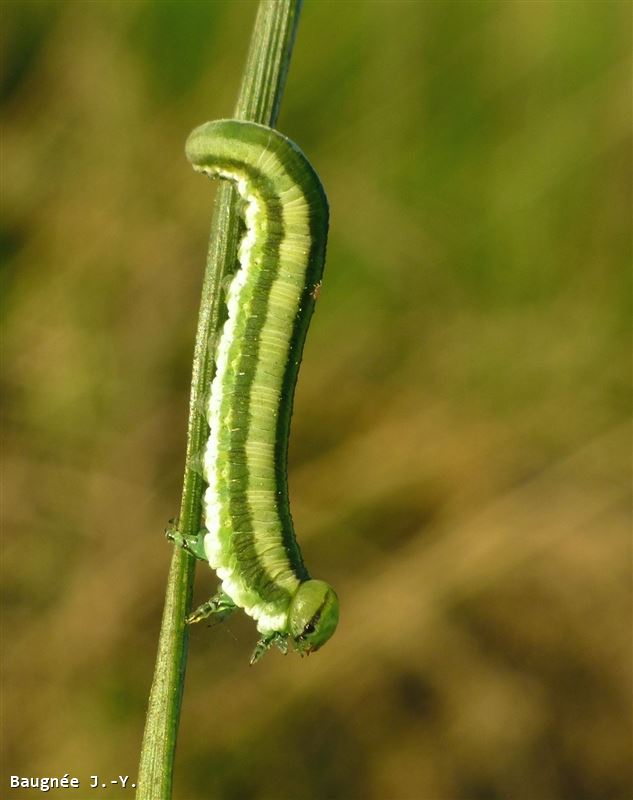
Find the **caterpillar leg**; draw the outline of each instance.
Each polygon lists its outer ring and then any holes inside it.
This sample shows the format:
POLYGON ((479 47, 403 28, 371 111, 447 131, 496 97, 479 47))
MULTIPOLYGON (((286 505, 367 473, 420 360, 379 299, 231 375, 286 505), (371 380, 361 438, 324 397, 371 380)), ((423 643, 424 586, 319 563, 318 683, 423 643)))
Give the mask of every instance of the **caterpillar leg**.
POLYGON ((177 546, 179 546, 186 550, 197 559, 207 561, 207 557, 204 550, 204 535, 205 531, 201 531, 198 535, 185 535, 180 533, 176 524, 170 523, 165 530, 165 534, 168 540, 172 541, 177 546))
MULTIPOLYGON (((201 450, 188 457, 186 461, 186 467, 203 479, 205 478, 204 471, 204 452, 201 450)), ((204 417, 206 423, 206 417, 202 409, 199 413, 204 417)))
POLYGON ((205 619, 213 617, 218 622, 222 621, 232 613, 237 606, 227 594, 220 590, 217 594, 201 605, 197 609, 187 616, 186 620, 187 624, 193 624, 205 619))
POLYGON ((263 637, 259 640, 251 657, 250 664, 252 665, 259 661, 266 652, 275 644, 284 655, 288 653, 288 645, 287 640, 289 635, 285 633, 275 632, 263 637))
MULTIPOLYGON (((195 411, 201 416, 208 428, 209 421, 208 419, 210 392, 210 388, 209 388, 199 396, 197 398, 194 405, 195 411)), ((211 354, 212 366, 214 366, 215 340, 216 337, 209 337, 209 349, 211 354)))

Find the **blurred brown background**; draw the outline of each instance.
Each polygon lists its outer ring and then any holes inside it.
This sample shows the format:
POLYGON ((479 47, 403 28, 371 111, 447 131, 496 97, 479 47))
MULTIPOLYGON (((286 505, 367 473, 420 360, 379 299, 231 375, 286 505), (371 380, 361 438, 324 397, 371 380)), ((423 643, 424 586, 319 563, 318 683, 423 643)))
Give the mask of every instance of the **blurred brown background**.
MULTIPOLYGON (((279 122, 314 161, 330 196, 332 221, 326 279, 308 340, 293 419, 290 482, 295 525, 311 571, 333 582, 341 595, 342 623, 332 643, 308 661, 275 653, 249 669, 255 627, 244 617, 192 631, 176 776, 175 800, 508 800, 623 800, 631 795, 630 488, 630 2, 306 2, 279 122)), ((38 791, 9 793, 8 775, 135 776, 170 551, 162 531, 179 504, 192 349, 213 193, 183 159, 183 142, 194 124, 231 114, 256 7, 254 2, 5 2, 2 270, 5 350, 3 737, 2 797, 40 797, 38 791)), ((199 567, 196 600, 209 596, 214 576, 199 567)), ((132 797, 129 789, 84 796, 132 797)))

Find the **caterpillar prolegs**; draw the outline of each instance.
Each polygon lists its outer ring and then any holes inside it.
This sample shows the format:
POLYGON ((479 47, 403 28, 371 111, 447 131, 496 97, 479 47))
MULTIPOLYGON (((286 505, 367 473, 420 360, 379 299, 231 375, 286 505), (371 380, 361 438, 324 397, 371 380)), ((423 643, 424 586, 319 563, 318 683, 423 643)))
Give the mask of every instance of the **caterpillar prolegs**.
POLYGON ((250 663, 254 663, 274 643, 285 653, 289 642, 303 655, 319 649, 332 635, 338 623, 338 596, 327 583, 310 578, 295 537, 288 501, 287 474, 287 447, 294 391, 305 338, 319 288, 324 262, 328 224, 327 198, 317 174, 299 148, 276 130, 254 123, 235 120, 220 120, 197 127, 186 142, 186 155, 196 171, 233 181, 240 196, 245 229, 238 250, 239 267, 227 288, 226 318, 215 352, 216 371, 211 386, 207 414, 211 433, 205 447, 203 470, 208 487, 204 499, 204 537, 192 540, 175 533, 172 538, 211 565, 221 582, 219 593, 188 617, 189 623, 211 616, 222 620, 238 606, 254 619, 261 635, 250 663))

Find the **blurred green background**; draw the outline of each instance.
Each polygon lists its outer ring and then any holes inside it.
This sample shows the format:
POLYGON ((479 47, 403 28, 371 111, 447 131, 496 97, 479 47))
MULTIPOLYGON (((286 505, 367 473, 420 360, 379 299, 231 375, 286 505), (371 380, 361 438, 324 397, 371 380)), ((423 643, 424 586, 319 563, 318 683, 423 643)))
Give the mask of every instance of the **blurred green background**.
MULTIPOLYGON (((331 581, 341 594, 342 620, 335 639, 308 661, 275 653, 249 669, 255 629, 247 617, 193 630, 176 771, 175 799, 276 800, 623 800, 631 795, 630 430, 631 4, 627 2, 395 2, 306 2, 278 126, 301 145, 318 169, 330 197, 332 222, 325 280, 299 380, 291 440, 290 486, 296 527, 310 571, 331 581)), ((256 7, 253 2, 5 2, 3 193, 5 460, 4 492, 3 797, 41 797, 40 791, 8 792, 8 775, 135 776, 170 553, 162 529, 177 512, 182 475, 191 359, 213 192, 183 159, 184 140, 194 125, 232 112, 256 7)), ((198 568, 196 598, 203 601, 215 584, 205 566, 198 568)), ((98 796, 132 797, 129 788, 98 796)))

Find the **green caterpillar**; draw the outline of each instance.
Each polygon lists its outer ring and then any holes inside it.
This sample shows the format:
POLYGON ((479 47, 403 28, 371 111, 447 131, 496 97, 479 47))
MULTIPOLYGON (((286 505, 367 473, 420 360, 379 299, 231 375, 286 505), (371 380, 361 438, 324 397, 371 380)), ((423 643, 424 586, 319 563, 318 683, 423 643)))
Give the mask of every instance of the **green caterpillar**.
POLYGON ((239 606, 256 621, 261 636, 251 659, 254 664, 273 643, 286 653, 289 640, 301 655, 318 650, 333 634, 338 622, 339 608, 337 595, 327 583, 309 578, 294 533, 288 502, 287 473, 287 446, 294 391, 306 333, 320 285, 325 255, 328 224, 328 201, 317 174, 299 148, 276 130, 250 122, 222 120, 196 127, 186 143, 186 155, 196 171, 233 181, 241 198, 245 228, 238 254, 240 265, 226 292, 227 315, 215 353, 216 370, 207 407, 210 432, 204 455, 204 476, 208 486, 203 503, 206 532, 201 539, 172 534, 172 538, 202 559, 207 560, 221 581, 220 591, 187 618, 190 623, 211 616, 221 620, 239 606))

